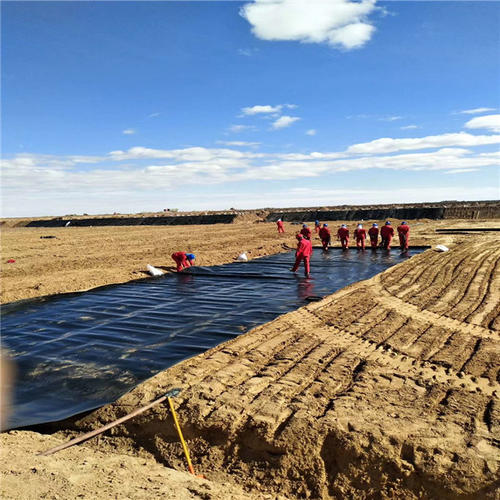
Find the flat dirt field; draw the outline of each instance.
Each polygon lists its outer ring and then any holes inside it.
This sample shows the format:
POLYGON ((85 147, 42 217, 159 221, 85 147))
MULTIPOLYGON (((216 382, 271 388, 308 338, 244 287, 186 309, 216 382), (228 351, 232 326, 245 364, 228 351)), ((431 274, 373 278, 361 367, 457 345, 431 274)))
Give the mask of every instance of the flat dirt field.
MULTIPOLYGON (((500 321, 500 232, 437 234, 435 228, 500 228, 500 220, 411 221, 410 245, 449 245, 450 252, 425 251, 366 281, 362 281, 290 313, 154 376, 114 403, 45 432, 13 431, 0 435, 2 450, 0 493, 1 498, 183 498, 222 499, 230 498, 475 499, 499 499, 500 429, 499 339, 500 321), (111 421, 153 401, 174 386, 184 388, 175 401, 197 473, 205 474, 208 481, 179 472, 186 468, 168 407, 160 405, 97 438, 49 457, 38 457, 35 453, 111 421)), ((285 224, 287 234, 277 235, 275 224, 248 220, 228 225, 161 227, 112 227, 36 229, 2 227, 2 302, 62 292, 70 292, 144 277, 147 263, 166 269, 173 265, 169 255, 178 250, 194 252, 201 266, 230 262, 244 250, 250 258, 285 251, 296 244, 294 236, 300 225, 285 224)), ((341 222, 328 223, 335 230, 341 222)))

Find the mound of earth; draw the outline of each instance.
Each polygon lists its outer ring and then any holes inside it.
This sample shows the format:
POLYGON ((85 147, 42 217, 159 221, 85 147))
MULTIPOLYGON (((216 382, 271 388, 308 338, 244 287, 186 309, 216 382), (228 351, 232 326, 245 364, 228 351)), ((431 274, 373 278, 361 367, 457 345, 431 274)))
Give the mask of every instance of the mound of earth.
MULTIPOLYGON (((76 429, 87 430, 113 420, 165 393, 172 386, 184 388, 176 401, 197 469, 220 481, 233 480, 255 491, 280 493, 289 498, 495 498, 498 485, 500 412, 498 375, 499 281, 500 248, 487 241, 461 245, 446 253, 428 251, 373 278, 347 288, 318 303, 311 304, 159 374, 115 402, 74 423, 76 429)), ((159 462, 172 467, 182 467, 182 453, 167 407, 159 407, 113 430, 106 446, 126 447, 153 456, 159 462)))

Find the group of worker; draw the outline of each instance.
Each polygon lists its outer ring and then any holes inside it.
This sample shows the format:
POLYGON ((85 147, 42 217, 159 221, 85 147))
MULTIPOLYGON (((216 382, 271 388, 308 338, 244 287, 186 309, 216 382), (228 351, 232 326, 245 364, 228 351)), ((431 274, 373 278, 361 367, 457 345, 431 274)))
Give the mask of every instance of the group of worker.
MULTIPOLYGON (((394 229, 390 221, 386 221, 385 225, 379 230, 378 224, 374 222, 368 232, 364 229, 362 224, 358 224, 353 234, 356 243, 356 247, 360 250, 365 250, 365 241, 369 236, 371 248, 374 250, 379 246, 390 251, 392 240, 394 236, 394 229), (380 244, 378 243, 379 233, 381 238, 380 244)), ((295 236, 298 240, 297 250, 295 255, 296 259, 292 271, 296 273, 302 261, 304 263, 305 275, 308 278, 310 274, 310 260, 313 250, 311 241, 312 233, 311 229, 304 223, 301 231, 295 236)), ((331 241, 331 232, 326 222, 321 226, 320 221, 315 221, 315 231, 321 240, 323 249, 327 251, 331 241)), ((410 228, 405 220, 397 228, 401 251, 407 251, 409 247, 409 238, 410 228)), ((346 224, 342 224, 337 232, 337 236, 340 241, 343 250, 349 249, 349 230, 346 224)), ((279 233, 284 233, 284 225, 282 220, 278 218, 277 225, 279 233)))
MULTIPOLYGON (((369 236, 371 249, 375 249, 379 246, 390 251, 392 240, 394 237, 394 229, 390 221, 386 221, 384 226, 379 230, 378 223, 373 223, 371 228, 367 231, 364 229, 362 223, 358 224, 353 234, 358 249, 365 250, 365 241, 369 236), (379 234, 381 238, 380 245, 378 241, 379 234)), ((315 221, 315 231, 318 235, 322 243, 323 249, 327 250, 331 242, 331 232, 327 223, 321 225, 320 221, 315 221)), ((407 222, 403 221, 397 228, 400 246, 402 252, 408 250, 410 229, 407 222)), ((337 237, 341 245, 344 250, 349 248, 349 243, 350 233, 346 224, 342 224, 337 231, 337 237)), ((307 224, 303 224, 300 234, 306 239, 311 240, 312 232, 307 224)), ((285 233, 284 226, 282 219, 277 220, 278 233, 285 233)))

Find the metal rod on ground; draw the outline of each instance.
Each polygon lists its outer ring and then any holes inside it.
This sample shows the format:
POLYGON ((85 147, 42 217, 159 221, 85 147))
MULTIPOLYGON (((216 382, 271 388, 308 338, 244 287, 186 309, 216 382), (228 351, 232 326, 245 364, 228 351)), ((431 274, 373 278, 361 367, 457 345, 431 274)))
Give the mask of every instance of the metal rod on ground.
POLYGON ((188 448, 183 436, 179 422, 173 405, 172 399, 168 396, 167 398, 170 408, 174 421, 178 434, 180 438, 186 459, 188 466, 189 471, 193 476, 195 473, 190 457, 188 448))
POLYGON ((170 397, 176 396, 180 391, 180 389, 173 389, 161 397, 147 405, 134 411, 129 414, 114 421, 100 428, 82 435, 58 446, 37 454, 39 456, 47 456, 82 442, 100 434, 111 428, 132 418, 144 412, 154 406, 168 399, 170 403, 170 397))

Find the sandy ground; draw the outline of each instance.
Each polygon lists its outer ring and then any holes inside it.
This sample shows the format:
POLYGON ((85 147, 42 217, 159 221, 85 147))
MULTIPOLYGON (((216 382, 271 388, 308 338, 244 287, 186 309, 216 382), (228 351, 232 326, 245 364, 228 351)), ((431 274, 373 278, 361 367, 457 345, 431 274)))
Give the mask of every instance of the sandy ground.
MULTIPOLYGON (((18 430, 2 434, 1 498, 95 498, 243 498, 242 486, 251 498, 416 498, 465 499, 498 498, 500 396, 498 355, 500 320, 500 248, 496 233, 476 235, 435 235, 435 227, 498 227, 499 221, 412 221, 412 244, 449 244, 451 252, 427 251, 367 281, 357 283, 329 297, 281 317, 153 377, 111 405, 66 424, 53 436, 18 430), (98 438, 50 457, 36 457, 34 453, 121 416, 155 399, 174 385, 184 388, 176 402, 197 471, 211 479, 208 483, 165 468, 186 469, 168 409, 160 406, 98 438)), ((125 228, 2 229, 3 301, 84 289, 143 276, 146 264, 168 267, 171 251, 185 249, 197 254, 203 266, 232 261, 243 249, 252 257, 286 250, 283 245, 294 246, 295 225, 286 224, 287 235, 277 236, 274 224, 244 222, 230 225, 181 227, 125 228), (15 264, 4 264, 9 257, 17 260, 15 264), (44 235, 56 235, 55 239, 39 239, 44 235)))

